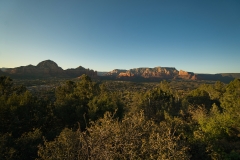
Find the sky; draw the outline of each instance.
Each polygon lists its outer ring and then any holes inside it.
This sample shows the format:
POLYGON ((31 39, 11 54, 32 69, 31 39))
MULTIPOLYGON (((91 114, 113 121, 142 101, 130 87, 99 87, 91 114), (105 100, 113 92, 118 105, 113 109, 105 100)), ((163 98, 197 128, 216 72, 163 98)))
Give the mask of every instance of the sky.
POLYGON ((99 71, 109 71, 115 69, 127 69, 143 67, 174 67, 179 70, 183 70, 198 73, 240 73, 240 0, 67 0, 0 0, 0 67, 10 68, 29 65, 29 64, 36 65, 40 62, 49 59, 55 61, 62 69, 73 68, 80 66, 99 71))

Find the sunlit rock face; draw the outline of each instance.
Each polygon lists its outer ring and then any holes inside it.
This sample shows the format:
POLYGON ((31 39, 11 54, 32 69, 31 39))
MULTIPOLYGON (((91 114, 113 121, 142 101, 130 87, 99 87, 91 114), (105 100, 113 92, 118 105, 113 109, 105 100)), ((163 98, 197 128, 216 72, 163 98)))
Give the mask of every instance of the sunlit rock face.
POLYGON ((199 76, 195 74, 192 72, 183 71, 183 70, 178 71, 176 68, 172 67, 157 67, 151 68, 144 67, 140 68, 136 68, 128 70, 115 69, 104 75, 110 77, 117 79, 128 80, 132 80, 137 78, 152 79, 156 80, 159 79, 182 79, 197 80, 199 76))
POLYGON ((132 72, 136 72, 137 75, 141 75, 143 77, 167 77, 165 78, 170 77, 168 78, 176 76, 178 73, 178 72, 175 68, 169 67, 156 67, 154 68, 147 68, 137 69, 133 69, 132 72))
POLYGON ((122 72, 121 72, 116 76, 121 77, 135 77, 152 78, 172 78, 178 75, 178 71, 174 68, 168 67, 157 67, 153 68, 136 68, 132 69, 122 72))
POLYGON ((124 73, 128 70, 120 69, 115 69, 105 74, 105 76, 117 76, 121 73, 124 73))
POLYGON ((188 72, 181 70, 179 72, 179 76, 188 76, 190 74, 188 72))
POLYGON ((196 75, 192 72, 188 72, 186 71, 180 70, 178 76, 178 78, 186 79, 190 79, 195 80, 197 79, 196 75))

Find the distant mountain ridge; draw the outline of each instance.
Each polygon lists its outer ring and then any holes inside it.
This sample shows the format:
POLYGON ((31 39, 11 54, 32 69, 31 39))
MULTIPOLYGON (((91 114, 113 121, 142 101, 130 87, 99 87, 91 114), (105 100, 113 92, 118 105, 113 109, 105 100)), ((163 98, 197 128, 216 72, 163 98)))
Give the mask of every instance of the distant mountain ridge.
POLYGON ((147 68, 136 68, 127 70, 123 70, 115 69, 111 71, 104 75, 107 79, 107 77, 112 79, 121 80, 144 80, 142 81, 148 80, 157 81, 160 79, 177 79, 196 80, 201 80, 222 81, 227 83, 231 81, 236 78, 240 78, 240 73, 232 73, 212 74, 196 74, 192 72, 183 71, 183 70, 178 71, 175 67, 159 67, 149 68, 145 67, 147 68))
POLYGON ((50 60, 46 60, 41 62, 36 66, 30 65, 17 67, 15 68, 8 68, 3 71, 0 71, 0 74, 9 76, 13 78, 41 78, 58 77, 62 78, 64 77, 69 78, 73 78, 81 76, 82 74, 86 74, 90 76, 91 77, 97 77, 97 72, 93 70, 85 69, 84 67, 80 66, 74 69, 70 69, 64 70, 60 67, 54 61, 50 60))
POLYGON ((146 68, 141 67, 143 68, 136 68, 127 70, 123 70, 115 69, 112 71, 111 71, 104 75, 105 76, 114 78, 119 79, 133 79, 137 78, 152 79, 174 79, 179 78, 190 79, 194 79, 196 78, 192 78, 194 74, 191 72, 186 72, 181 70, 179 71, 174 67, 158 67, 150 68, 144 67, 146 68))
POLYGON ((139 81, 158 81, 164 79, 175 79, 198 80, 208 80, 217 81, 217 80, 228 83, 229 82, 236 78, 240 78, 240 73, 230 73, 208 74, 196 74, 192 72, 182 71, 184 70, 178 70, 174 67, 157 67, 151 68, 145 67, 129 69, 130 70, 120 69, 115 69, 109 72, 99 72, 99 75, 95 70, 87 69, 81 66, 74 68, 64 70, 60 67, 54 61, 50 60, 45 60, 36 65, 37 66, 32 65, 22 66, 14 68, 0 68, 0 75, 4 75, 9 76, 13 78, 49 78, 53 77, 62 78, 75 78, 85 74, 93 78, 98 78, 104 80, 116 80, 139 81))

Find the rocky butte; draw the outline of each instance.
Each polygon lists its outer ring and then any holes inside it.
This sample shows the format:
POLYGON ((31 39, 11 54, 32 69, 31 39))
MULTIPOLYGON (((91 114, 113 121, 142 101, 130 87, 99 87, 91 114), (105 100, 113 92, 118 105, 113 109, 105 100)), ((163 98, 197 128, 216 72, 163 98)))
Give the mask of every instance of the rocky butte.
POLYGON ((172 67, 159 67, 149 68, 145 67, 143 68, 136 68, 128 70, 123 70, 115 69, 111 71, 104 75, 105 79, 109 78, 110 79, 122 80, 145 81, 158 81, 162 79, 176 79, 195 80, 210 80, 217 81, 217 80, 225 82, 229 82, 235 78, 239 78, 236 76, 239 76, 240 74, 237 73, 233 74, 196 74, 192 72, 183 71, 183 70, 178 71, 176 68, 172 67))
MULTIPOLYGON (((110 76, 110 74, 113 78, 115 75, 115 78, 124 78, 122 77, 128 78, 126 77, 132 78, 136 77, 141 78, 156 78, 171 79, 176 77, 179 75, 179 71, 176 68, 172 67, 156 67, 152 68, 136 68, 128 70, 120 70, 116 69, 104 75, 106 76, 110 76)), ((187 76, 186 72, 182 71, 185 73, 184 76, 187 76)))

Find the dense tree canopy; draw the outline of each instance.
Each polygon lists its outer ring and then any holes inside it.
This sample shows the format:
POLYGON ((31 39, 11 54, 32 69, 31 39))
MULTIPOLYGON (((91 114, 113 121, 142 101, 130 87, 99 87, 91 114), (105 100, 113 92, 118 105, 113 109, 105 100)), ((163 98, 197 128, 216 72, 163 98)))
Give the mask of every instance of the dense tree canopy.
POLYGON ((0 77, 0 159, 121 159, 236 159, 240 159, 240 80, 237 79, 227 84, 220 82, 213 84, 203 84, 190 90, 189 89, 182 92, 173 87, 171 82, 163 81, 157 84, 104 81, 106 82, 94 81, 86 75, 82 75, 80 79, 68 80, 57 85, 55 91, 42 89, 37 93, 21 85, 16 85, 11 78, 4 76, 0 77))

